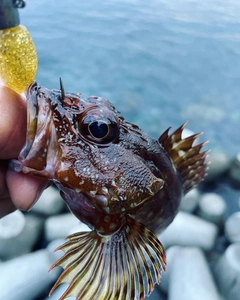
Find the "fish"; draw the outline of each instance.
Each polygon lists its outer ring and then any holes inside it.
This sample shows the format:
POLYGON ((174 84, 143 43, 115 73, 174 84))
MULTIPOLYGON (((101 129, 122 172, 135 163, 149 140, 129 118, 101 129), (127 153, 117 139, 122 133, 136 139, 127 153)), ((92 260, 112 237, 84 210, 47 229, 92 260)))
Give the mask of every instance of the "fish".
POLYGON ((208 151, 201 151, 206 142, 195 143, 201 132, 183 139, 182 135, 186 123, 171 133, 169 128, 157 139, 151 138, 136 125, 126 121, 109 100, 98 96, 83 97, 78 93, 65 93, 61 79, 59 89, 50 90, 34 82, 29 87, 26 92, 28 114, 26 141, 17 159, 13 163, 15 171, 30 174, 50 180, 59 188, 61 196, 73 214, 90 228, 90 232, 78 232, 67 237, 67 241, 56 249, 65 251, 63 255, 50 269, 60 265, 64 270, 51 290, 50 294, 62 283, 69 283, 68 287, 60 298, 62 300, 72 296, 79 300, 113 300, 117 299, 142 300, 152 292, 156 284, 160 283, 162 273, 166 268, 166 256, 164 248, 157 236, 161 232, 172 222, 178 211, 182 196, 202 181, 207 169, 206 159, 208 151))

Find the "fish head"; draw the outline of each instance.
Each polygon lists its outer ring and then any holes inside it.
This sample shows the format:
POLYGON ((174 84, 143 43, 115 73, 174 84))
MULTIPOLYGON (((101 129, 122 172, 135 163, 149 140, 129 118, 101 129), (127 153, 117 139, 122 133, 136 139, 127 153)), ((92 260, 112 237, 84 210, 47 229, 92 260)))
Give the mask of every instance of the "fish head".
MULTIPOLYGON (((56 170, 56 161, 62 158, 67 149, 75 146, 81 151, 85 151, 89 144, 107 144, 111 141, 117 140, 118 137, 116 133, 117 121, 109 106, 110 102, 100 100, 96 105, 96 97, 90 97, 87 99, 81 99, 79 94, 62 94, 60 90, 50 90, 34 83, 27 89, 28 124, 26 142, 18 158, 24 165, 37 171, 46 171, 50 177, 54 177, 56 170)), ((68 162, 72 161, 73 157, 78 154, 72 153, 68 162)))
POLYGON ((151 141, 137 126, 126 122, 110 102, 104 98, 94 96, 82 99, 79 94, 65 93, 60 90, 50 90, 33 83, 29 88, 27 92, 28 118, 27 140, 19 156, 19 162, 21 163, 23 172, 30 173, 53 180, 63 192, 68 204, 77 214, 84 210, 95 212, 97 210, 105 214, 129 213, 135 210, 142 204, 155 195, 163 186, 164 182, 159 175, 154 173, 144 157, 151 141))

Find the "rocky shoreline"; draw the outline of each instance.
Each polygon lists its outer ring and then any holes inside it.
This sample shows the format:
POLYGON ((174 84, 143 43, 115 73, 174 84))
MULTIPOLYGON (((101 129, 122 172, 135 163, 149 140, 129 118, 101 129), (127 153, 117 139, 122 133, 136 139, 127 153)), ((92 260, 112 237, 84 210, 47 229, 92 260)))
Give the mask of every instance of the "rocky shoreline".
MULTIPOLYGON (((224 300, 238 300, 240 292, 240 153, 230 160, 225 153, 211 153, 208 158, 210 162, 208 173, 204 181, 198 188, 191 191, 183 198, 179 212, 174 221, 159 237, 167 251, 167 272, 163 274, 162 282, 147 299, 152 300, 162 299, 177 300, 224 300)), ((0 220, 0 286, 2 299, 15 300, 57 300, 66 288, 66 285, 60 286, 49 299, 48 294, 53 284, 61 272, 60 267, 48 273, 50 266, 62 255, 62 251, 54 252, 55 248, 64 242, 65 237, 71 233, 89 230, 87 226, 79 222, 68 210, 60 196, 57 189, 50 187, 45 191, 36 205, 28 213, 16 212, 0 220)))

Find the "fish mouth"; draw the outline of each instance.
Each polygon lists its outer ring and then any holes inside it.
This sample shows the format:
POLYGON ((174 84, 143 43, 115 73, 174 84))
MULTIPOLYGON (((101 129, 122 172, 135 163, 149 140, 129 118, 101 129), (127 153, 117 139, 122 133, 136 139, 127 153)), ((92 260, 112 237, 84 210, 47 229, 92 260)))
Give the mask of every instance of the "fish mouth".
POLYGON ((38 86, 36 82, 35 82, 30 85, 25 93, 27 100, 27 126, 26 141, 19 155, 19 159, 23 160, 26 158, 29 153, 34 141, 36 134, 37 129, 38 115, 37 95, 38 86))
POLYGON ((26 92, 27 104, 27 126, 26 141, 19 155, 18 159, 22 164, 24 166, 32 170, 41 171, 45 170, 51 173, 56 163, 57 152, 56 148, 57 141, 55 129, 53 125, 53 109, 51 103, 51 94, 49 90, 41 86, 34 82, 29 87, 26 92))

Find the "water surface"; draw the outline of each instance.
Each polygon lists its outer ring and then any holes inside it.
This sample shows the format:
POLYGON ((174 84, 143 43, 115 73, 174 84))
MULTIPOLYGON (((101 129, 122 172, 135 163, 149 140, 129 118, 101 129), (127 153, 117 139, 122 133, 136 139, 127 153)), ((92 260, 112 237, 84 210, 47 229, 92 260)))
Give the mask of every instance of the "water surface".
POLYGON ((62 77, 66 91, 81 92, 83 96, 96 95, 105 97, 112 101, 128 120, 138 125, 154 137, 158 137, 169 125, 175 128, 187 120, 189 121, 188 128, 194 131, 204 131, 204 138, 210 141, 208 147, 216 151, 225 151, 231 156, 240 150, 240 14, 240 0, 204 0, 200 1, 174 0, 125 0, 59 1, 58 0, 27 1, 27 7, 21 11, 21 22, 28 27, 35 42, 38 53, 39 61, 37 82, 50 88, 58 88, 58 76, 62 77))

